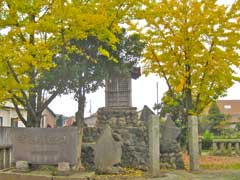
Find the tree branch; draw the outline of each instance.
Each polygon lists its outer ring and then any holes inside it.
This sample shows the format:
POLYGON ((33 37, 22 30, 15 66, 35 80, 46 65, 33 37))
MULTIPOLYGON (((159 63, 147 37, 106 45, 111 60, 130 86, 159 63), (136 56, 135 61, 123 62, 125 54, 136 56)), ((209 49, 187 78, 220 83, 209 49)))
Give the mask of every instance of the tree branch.
MULTIPOLYGON (((28 100, 28 98, 25 92, 21 89, 20 90, 22 94, 24 99, 25 99, 27 108, 28 108, 34 117, 35 118, 36 118, 36 114, 28 100)), ((20 85, 21 85, 21 83, 19 79, 18 78, 18 77, 11 64, 9 61, 10 60, 7 60, 7 64, 10 70, 10 71, 14 78, 16 82, 20 85)))
POLYGON ((177 100, 175 97, 174 93, 171 86, 168 78, 167 77, 165 72, 160 63, 160 61, 157 56, 154 50, 152 48, 151 50, 153 55, 157 61, 158 64, 162 72, 163 75, 163 79, 164 78, 166 82, 172 97, 174 100, 177 100))
MULTIPOLYGON (((202 90, 200 89, 202 88, 207 72, 207 68, 209 64, 209 61, 207 60, 204 66, 205 70, 202 77, 200 79, 200 86, 199 90, 202 90)), ((200 91, 199 92, 196 97, 195 109, 197 112, 197 108, 200 102, 200 98, 201 96, 200 91)), ((214 41, 212 41, 209 51, 209 55, 211 55, 212 49, 213 51, 214 41)))
POLYGON ((54 91, 54 93, 43 103, 39 109, 38 113, 42 113, 44 110, 44 108, 45 110, 48 106, 57 95, 59 94, 60 90, 59 88, 58 90, 54 91))
POLYGON ((11 100, 13 104, 17 114, 20 119, 25 126, 26 128, 27 126, 27 122, 25 118, 23 116, 15 100, 13 99, 15 98, 11 98, 11 100))

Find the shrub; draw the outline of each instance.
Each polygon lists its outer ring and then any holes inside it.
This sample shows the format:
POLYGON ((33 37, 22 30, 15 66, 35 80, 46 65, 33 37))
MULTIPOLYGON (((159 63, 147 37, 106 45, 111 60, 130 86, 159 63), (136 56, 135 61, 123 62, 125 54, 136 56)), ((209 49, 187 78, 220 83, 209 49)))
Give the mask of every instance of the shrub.
POLYGON ((212 141, 214 137, 213 133, 212 133, 207 130, 203 133, 202 144, 202 149, 205 150, 209 150, 210 149, 212 145, 212 141))

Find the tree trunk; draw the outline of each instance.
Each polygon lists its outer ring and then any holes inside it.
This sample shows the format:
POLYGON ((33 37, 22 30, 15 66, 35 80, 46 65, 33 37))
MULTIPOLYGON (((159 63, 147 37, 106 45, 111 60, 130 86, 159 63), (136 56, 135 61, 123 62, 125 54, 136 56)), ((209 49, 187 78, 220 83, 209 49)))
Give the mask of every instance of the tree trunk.
POLYGON ((78 97, 78 110, 75 117, 76 117, 76 121, 78 130, 78 137, 77 152, 77 163, 74 169, 78 171, 83 171, 84 169, 81 162, 81 150, 83 134, 84 118, 85 99, 85 92, 84 88, 79 88, 78 97))
POLYGON ((189 143, 188 138, 191 133, 189 133, 189 129, 190 129, 188 121, 190 119, 187 117, 191 116, 192 112, 192 105, 193 107, 192 98, 191 83, 190 66, 191 65, 187 64, 185 66, 185 70, 187 74, 188 72, 188 76, 186 80, 185 98, 186 115, 186 121, 185 119, 187 129, 186 130, 186 138, 187 150, 189 154, 189 143))
POLYGON ((29 99, 29 106, 27 108, 27 121, 28 127, 36 127, 36 114, 34 114, 36 111, 36 95, 34 91, 35 90, 30 90, 29 99))
POLYGON ((42 97, 42 92, 43 94, 42 88, 38 87, 37 90, 37 96, 36 101, 37 99, 36 108, 36 127, 41 127, 41 121, 42 115, 42 111, 41 111, 43 103, 44 103, 42 97))
MULTIPOLYGON (((82 167, 81 158, 81 151, 82 147, 81 149, 82 143, 83 131, 83 127, 81 127, 77 126, 78 132, 78 136, 77 151, 77 162, 74 168, 74 170, 81 171, 85 170, 84 169, 83 165, 82 167)), ((76 115, 76 119, 79 118, 79 112, 77 112, 76 115)))

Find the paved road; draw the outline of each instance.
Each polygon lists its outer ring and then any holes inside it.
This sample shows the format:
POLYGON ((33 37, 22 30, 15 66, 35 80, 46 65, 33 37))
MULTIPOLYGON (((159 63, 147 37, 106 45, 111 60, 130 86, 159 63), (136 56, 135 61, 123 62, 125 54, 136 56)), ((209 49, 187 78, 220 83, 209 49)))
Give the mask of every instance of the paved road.
POLYGON ((166 172, 165 175, 166 175, 165 177, 157 178, 144 178, 147 180, 240 180, 240 170, 230 170, 226 171, 224 170, 222 171, 201 171, 193 173, 191 173, 184 171, 180 171, 166 172))
MULTIPOLYGON (((240 180, 240 170, 232 170, 212 171, 204 171, 206 170, 192 173, 185 171, 175 171, 161 172, 166 175, 164 176, 166 177, 156 178, 147 178, 133 177, 129 178, 125 176, 121 177, 114 177, 110 176, 109 178, 97 177, 93 179, 100 180, 240 180)), ((88 178, 85 176, 92 177, 92 174, 84 174, 86 175, 80 174, 81 175, 76 174, 69 177, 53 177, 49 175, 43 176, 41 175, 43 174, 38 174, 32 175, 27 173, 27 174, 4 173, 0 173, 0 180, 54 180, 87 180, 92 178, 88 178)))

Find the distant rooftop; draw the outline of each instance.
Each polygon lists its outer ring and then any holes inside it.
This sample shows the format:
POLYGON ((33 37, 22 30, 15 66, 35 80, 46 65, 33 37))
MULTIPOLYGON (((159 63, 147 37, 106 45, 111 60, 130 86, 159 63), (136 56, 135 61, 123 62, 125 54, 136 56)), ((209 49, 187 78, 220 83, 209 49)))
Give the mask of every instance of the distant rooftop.
POLYGON ((217 104, 220 110, 223 114, 234 115, 239 115, 240 113, 240 100, 219 100, 218 99, 217 104))

